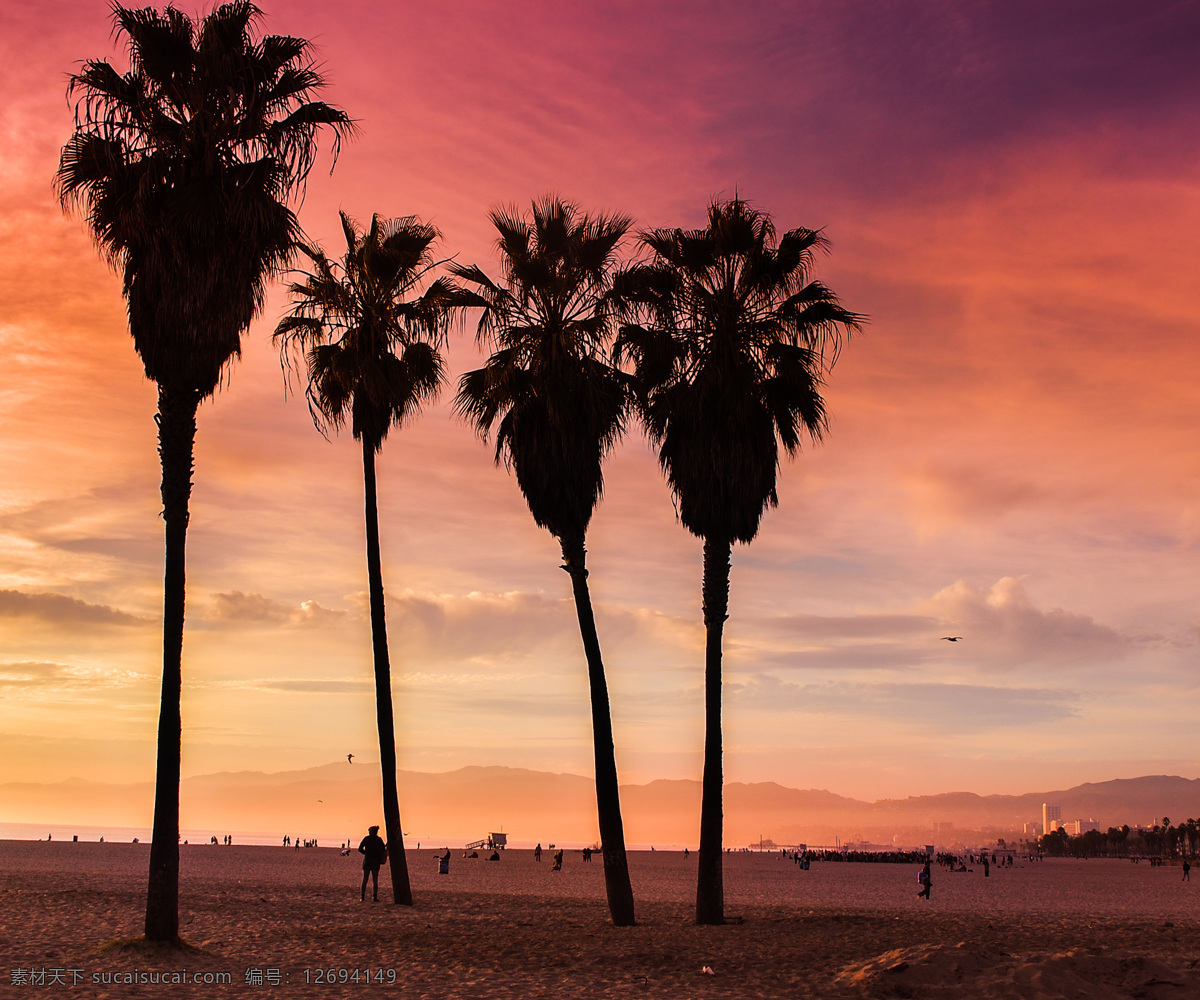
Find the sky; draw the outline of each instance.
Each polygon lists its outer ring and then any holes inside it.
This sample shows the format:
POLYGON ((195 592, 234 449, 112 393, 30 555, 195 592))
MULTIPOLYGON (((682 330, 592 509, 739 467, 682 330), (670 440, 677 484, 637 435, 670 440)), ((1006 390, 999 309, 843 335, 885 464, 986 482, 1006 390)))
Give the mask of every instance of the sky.
MULTIPOLYGON (((331 100, 360 124, 332 170, 326 141, 298 215, 310 237, 336 250, 339 208, 358 218, 416 215, 440 228, 443 255, 497 273, 488 211, 555 192, 586 210, 629 213, 639 228, 700 226, 709 200, 740 195, 772 215, 777 229, 821 228, 832 245, 816 274, 870 322, 846 344, 826 383, 830 433, 779 470, 779 499, 753 544, 735 546, 725 648, 724 768, 727 781, 771 781, 871 800, 956 790, 1009 794, 1144 774, 1198 775, 1200 591, 1200 338, 1200 134, 1194 126, 1200 99, 1200 9, 1193 3, 1042 2, 681 2, 381 4, 264 1, 264 30, 314 41, 331 100)), ((0 781, 151 780, 161 664, 162 550, 154 391, 132 349, 117 277, 97 255, 81 219, 60 209, 51 181, 73 121, 66 78, 87 57, 123 61, 103 2, 13 0, 0 14, 0 781)), ((366 599, 361 454, 349 435, 323 440, 294 385, 289 393, 270 336, 288 301, 276 283, 220 393, 200 408, 189 537, 182 773, 306 768, 343 758, 378 760, 366 599)), ((378 465, 400 768, 429 771, 488 764, 591 774, 586 667, 556 541, 533 524, 513 478, 448 406, 459 374, 480 364, 472 319, 449 343, 450 384, 438 404, 388 439, 378 465)), ((587 546, 622 782, 700 777, 702 737, 701 543, 679 525, 653 451, 635 426, 612 456, 587 546)))

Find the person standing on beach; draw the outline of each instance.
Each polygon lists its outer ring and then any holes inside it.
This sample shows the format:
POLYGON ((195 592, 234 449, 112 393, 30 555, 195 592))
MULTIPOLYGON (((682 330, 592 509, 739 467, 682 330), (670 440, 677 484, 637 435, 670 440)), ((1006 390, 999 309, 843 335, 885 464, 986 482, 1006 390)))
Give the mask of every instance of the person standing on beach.
POLYGON ((931 898, 930 894, 932 881, 931 878, 930 864, 927 860, 918 876, 918 882, 922 885, 922 889, 918 893, 918 898, 923 897, 927 899, 931 898))
POLYGON ((1190 881, 1190 863, 1185 859, 1182 865, 1182 881, 1190 881))
POLYGON ((365 894, 368 878, 372 879, 373 897, 374 901, 378 902, 378 881, 379 869, 387 860, 387 845, 378 835, 379 825, 374 825, 369 827, 368 835, 363 838, 358 848, 359 853, 363 855, 363 876, 360 897, 365 902, 365 894))
POLYGON ((534 850, 534 859, 537 863, 541 861, 542 848, 540 842, 536 846, 534 850))
POLYGON ((561 871, 563 862, 563 856, 564 852, 561 848, 555 851, 553 858, 553 864, 552 871, 561 871))

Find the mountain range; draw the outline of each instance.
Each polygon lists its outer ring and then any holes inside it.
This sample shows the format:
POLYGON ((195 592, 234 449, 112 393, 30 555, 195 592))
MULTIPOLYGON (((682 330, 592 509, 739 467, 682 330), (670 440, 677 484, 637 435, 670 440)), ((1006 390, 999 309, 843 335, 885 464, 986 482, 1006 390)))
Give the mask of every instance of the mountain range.
MULTIPOLYGON (((1200 780, 1161 775, 1083 784, 1071 788, 1015 795, 980 795, 962 792, 866 802, 840 796, 826 790, 799 790, 772 783, 729 783, 724 787, 725 843, 745 847, 766 838, 779 845, 848 843, 969 845, 1000 837, 1019 841, 1024 824, 1040 824, 1043 801, 1061 806, 1062 820, 1096 820, 1102 829, 1123 824, 1148 826, 1170 816, 1173 822, 1200 815, 1200 780)), ((456 844, 504 830, 514 845, 534 843, 586 844, 596 839, 594 782, 587 777, 497 766, 474 766, 443 773, 399 771, 398 780, 406 841, 456 844)), ((300 770, 270 773, 250 771, 226 772, 185 778, 181 786, 181 828, 313 837, 329 842, 359 836, 368 824, 381 822, 379 766, 341 762, 300 770)), ((106 784, 74 779, 57 783, 9 783, 0 785, 0 822, 149 827, 153 797, 152 784, 106 784)), ((642 785, 623 785, 620 792, 629 847, 696 845, 701 785, 693 780, 658 780, 642 785)))

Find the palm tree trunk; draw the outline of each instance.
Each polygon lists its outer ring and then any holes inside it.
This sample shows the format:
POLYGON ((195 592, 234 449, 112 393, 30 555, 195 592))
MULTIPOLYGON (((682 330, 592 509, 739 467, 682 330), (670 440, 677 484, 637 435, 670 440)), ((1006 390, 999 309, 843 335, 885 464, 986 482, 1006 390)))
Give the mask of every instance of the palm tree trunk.
POLYGON ((159 433, 159 451, 162 469, 161 491, 165 531, 164 611, 163 616, 163 667, 157 747, 156 779, 145 926, 147 940, 174 942, 179 938, 178 892, 179 872, 179 802, 181 735, 181 661, 185 608, 185 550, 189 511, 196 417, 200 394, 191 390, 175 390, 159 386, 157 422, 159 433))
POLYGON ((703 610, 706 630, 705 691, 705 735, 697 889, 696 924, 715 925, 724 923, 723 876, 723 793, 721 711, 722 684, 721 679, 723 625, 727 618, 731 552, 731 542, 724 539, 706 539, 704 548, 703 610))
POLYGON ((375 466, 375 445, 364 436, 362 444, 363 450, 366 534, 370 608, 376 693, 377 723, 380 746, 384 821, 394 900, 394 904, 412 906, 413 902, 404 848, 397 793, 395 738, 379 536, 375 466))
POLYGON ((593 736, 597 805, 606 890, 612 921, 615 926, 633 926, 635 922, 634 901, 630 882, 619 796, 611 715, 606 681, 587 580, 585 539, 582 535, 577 538, 560 539, 564 563, 562 567, 571 577, 578 620, 588 666, 593 736))

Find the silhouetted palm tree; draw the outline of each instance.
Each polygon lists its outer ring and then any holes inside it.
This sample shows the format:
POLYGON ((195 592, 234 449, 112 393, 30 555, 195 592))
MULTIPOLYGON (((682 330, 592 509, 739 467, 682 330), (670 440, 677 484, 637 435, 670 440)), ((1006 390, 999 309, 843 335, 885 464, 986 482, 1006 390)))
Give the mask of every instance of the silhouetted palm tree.
POLYGON ((353 128, 345 112, 309 98, 324 85, 304 39, 271 35, 254 38, 260 12, 248 1, 222 5, 198 22, 176 9, 112 7, 116 34, 126 40, 130 70, 123 75, 105 60, 89 60, 70 78, 69 95, 78 95, 75 131, 62 152, 56 183, 64 206, 80 205, 100 251, 122 274, 132 336, 147 375, 157 386, 165 547, 163 670, 155 800, 145 936, 169 941, 178 939, 178 840, 181 658, 185 597, 185 546, 198 403, 215 392, 225 366, 240 353, 240 337, 262 305, 266 277, 287 265, 299 225, 285 202, 297 192, 313 163, 318 128, 331 125, 338 141, 353 128))
POLYGON ((510 464, 536 523, 559 540, 565 570, 570 576, 589 672, 598 817, 610 914, 615 925, 634 925, 635 917, 626 856, 607 686, 587 581, 586 532, 603 487, 602 459, 621 436, 631 400, 627 378, 604 360, 612 326, 606 299, 615 252, 631 221, 618 215, 589 217, 570 204, 550 196, 533 204, 531 219, 522 217, 515 208, 490 213, 497 230, 503 280, 496 284, 477 266, 452 266, 453 273, 473 286, 471 304, 481 307, 479 338, 495 349, 485 367, 462 376, 456 408, 484 434, 496 428, 496 461, 510 464))
POLYGON ((826 246, 821 234, 803 228, 790 231, 777 241, 770 217, 738 199, 709 206, 707 227, 699 230, 654 230, 640 237, 654 259, 620 274, 614 282, 616 298, 644 322, 621 328, 616 354, 633 360, 644 419, 675 498, 681 523, 704 542, 703 612, 706 631, 705 695, 706 717, 696 919, 701 924, 723 923, 721 675, 722 633, 727 615, 732 542, 751 542, 767 507, 777 505, 776 482, 780 442, 789 456, 799 449, 802 431, 817 440, 826 426, 821 375, 836 355, 839 332, 857 329, 862 318, 843 309, 830 289, 809 278, 814 252, 826 246))
POLYGON ((347 248, 340 262, 331 261, 319 247, 302 247, 313 268, 288 287, 293 299, 293 311, 279 323, 274 334, 286 367, 299 355, 306 369, 308 406, 319 429, 338 429, 349 420, 354 438, 362 444, 369 593, 385 828, 395 904, 412 905, 398 801, 394 723, 379 536, 375 460, 392 425, 398 427, 417 415, 423 403, 434 399, 445 377, 440 348, 451 313, 455 289, 444 279, 433 280, 417 295, 431 269, 437 266, 432 247, 441 236, 435 228, 410 216, 385 222, 376 214, 365 233, 343 212, 340 216, 347 248))

